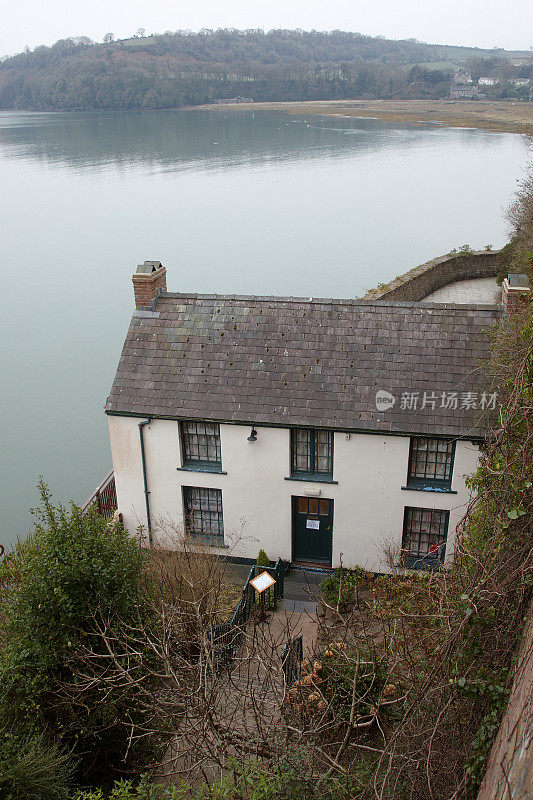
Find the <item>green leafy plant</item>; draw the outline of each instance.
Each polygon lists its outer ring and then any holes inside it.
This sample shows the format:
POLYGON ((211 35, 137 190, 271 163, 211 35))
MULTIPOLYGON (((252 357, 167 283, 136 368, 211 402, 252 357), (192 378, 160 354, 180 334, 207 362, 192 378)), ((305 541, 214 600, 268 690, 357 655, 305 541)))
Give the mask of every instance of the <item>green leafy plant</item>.
POLYGON ((353 797, 355 788, 362 788, 370 780, 371 770, 366 762, 361 760, 351 778, 325 778, 319 779, 315 776, 304 777, 299 769, 286 758, 269 766, 253 760, 242 762, 230 758, 226 766, 227 776, 213 783, 196 788, 183 784, 176 786, 166 787, 156 784, 145 778, 138 784, 125 780, 118 781, 108 793, 104 793, 100 790, 92 791, 80 791, 74 796, 74 800, 348 800, 353 797))
MULTIPOLYGON (((117 525, 110 525, 93 511, 85 515, 74 505, 69 509, 53 506, 49 491, 42 480, 39 485, 42 505, 34 511, 37 521, 35 528, 4 567, 3 581, 9 588, 3 597, 2 647, 0 651, 0 722, 14 731, 19 738, 38 736, 44 731, 79 756, 81 774, 86 779, 109 778, 119 764, 124 771, 133 766, 138 758, 147 758, 146 746, 128 748, 130 731, 117 721, 128 714, 134 727, 139 720, 135 712, 135 686, 117 687, 102 694, 96 687, 78 702, 76 688, 81 679, 78 659, 80 651, 91 652, 93 663, 105 669, 106 659, 105 647, 96 630, 104 626, 111 632, 116 624, 148 624, 151 616, 150 588, 144 577, 144 559, 135 542, 117 525)), ((149 752, 156 743, 155 736, 147 747, 149 752)))
POLYGON ((20 739, 5 729, 0 728, 0 797, 4 800, 68 800, 76 763, 73 758, 56 744, 47 742, 43 735, 20 739))
POLYGON ((337 718, 344 721, 349 720, 354 700, 356 704, 355 725, 361 720, 373 717, 377 712, 378 701, 387 679, 388 670, 386 658, 377 654, 376 650, 366 643, 360 642, 356 645, 344 642, 337 642, 327 646, 322 653, 322 665, 320 689, 332 708, 337 718))
POLYGON ((259 551, 256 562, 257 566, 270 567, 271 563, 270 560, 262 547, 259 551))
POLYGON ((369 578, 368 574, 362 567, 355 567, 352 571, 343 567, 339 567, 332 573, 327 576, 320 584, 320 592, 321 596, 328 604, 336 606, 343 606, 351 604, 355 602, 357 598, 357 592, 361 587, 369 578))

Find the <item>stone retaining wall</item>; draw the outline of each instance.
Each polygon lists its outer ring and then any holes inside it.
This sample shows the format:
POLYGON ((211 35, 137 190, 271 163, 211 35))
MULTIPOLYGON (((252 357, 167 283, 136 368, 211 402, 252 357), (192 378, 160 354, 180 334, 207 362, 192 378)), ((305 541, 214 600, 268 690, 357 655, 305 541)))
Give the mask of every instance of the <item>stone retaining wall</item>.
POLYGON ((478 278, 495 277, 500 270, 499 251, 473 251, 466 253, 461 253, 439 257, 425 263, 396 278, 387 284, 369 291, 362 299, 367 300, 375 300, 384 299, 396 301, 420 301, 436 290, 458 281, 478 278))
POLYGON ((513 687, 505 713, 488 761, 486 774, 478 795, 478 800, 531 800, 533 789, 533 604, 526 623, 520 650, 513 687))

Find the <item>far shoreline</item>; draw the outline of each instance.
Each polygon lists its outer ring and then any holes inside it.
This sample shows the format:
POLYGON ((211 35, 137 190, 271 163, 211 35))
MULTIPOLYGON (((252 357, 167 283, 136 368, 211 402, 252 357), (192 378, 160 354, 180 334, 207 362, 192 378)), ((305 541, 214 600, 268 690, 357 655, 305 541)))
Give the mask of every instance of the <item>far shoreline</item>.
POLYGON ((191 109, 241 109, 279 111, 294 115, 316 115, 361 118, 372 118, 384 121, 444 125, 448 127, 475 128, 491 131, 533 135, 533 101, 522 102, 502 100, 498 101, 410 100, 397 101, 379 100, 339 100, 337 101, 297 101, 207 104, 187 107, 191 109))
POLYGON ((163 108, 97 109, 71 108, 58 109, 0 108, 0 113, 58 114, 67 113, 113 113, 162 112, 220 110, 228 111, 233 109, 248 110, 280 111, 292 115, 310 115, 349 118, 373 119, 382 121, 426 125, 437 125, 455 128, 478 129, 495 132, 505 132, 533 136, 533 101, 489 100, 476 101, 446 100, 403 100, 399 101, 379 100, 328 100, 324 101, 273 101, 213 103, 163 108))

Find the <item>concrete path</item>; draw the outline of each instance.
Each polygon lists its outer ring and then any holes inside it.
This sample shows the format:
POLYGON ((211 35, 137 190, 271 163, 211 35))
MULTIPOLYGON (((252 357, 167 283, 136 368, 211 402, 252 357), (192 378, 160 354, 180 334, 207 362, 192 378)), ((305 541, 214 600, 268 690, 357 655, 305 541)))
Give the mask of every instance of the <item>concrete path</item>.
MULTIPOLYGON (((278 610, 274 613, 269 615, 268 624, 272 640, 278 643, 279 656, 284 645, 288 640, 302 634, 305 652, 308 656, 314 648, 318 631, 317 606, 319 591, 319 585, 327 573, 291 569, 284 578, 284 596, 278 605, 278 610)), ((250 565, 233 564, 228 562, 224 567, 227 580, 239 586, 243 586, 250 572, 250 565)))
POLYGON ((296 570, 292 569, 285 577, 284 590, 284 597, 279 606, 280 610, 288 612, 307 612, 315 615, 320 583, 324 578, 326 573, 319 573, 307 571, 296 570))
POLYGON ((452 283, 432 293, 425 298, 423 302, 466 304, 480 304, 499 305, 501 301, 501 288, 496 282, 494 278, 479 278, 452 283))
POLYGON ((319 584, 325 578, 325 573, 318 573, 293 569, 285 576, 284 597, 280 602, 277 611, 272 620, 271 625, 274 631, 285 631, 286 639, 303 636, 304 655, 308 658, 312 656, 315 648, 318 631, 317 607, 319 592, 319 584))
MULTIPOLYGON (((180 779, 184 770, 193 768, 187 779, 199 787, 206 776, 212 780, 220 774, 219 761, 223 761, 228 754, 243 758, 241 750, 261 754, 279 736, 283 705, 287 688, 284 680, 281 655, 287 642, 298 636, 303 635, 304 658, 310 659, 314 656, 318 629, 317 606, 319 585, 326 574, 291 570, 285 577, 283 598, 275 612, 268 613, 267 620, 259 622, 255 613, 248 622, 239 651, 227 669, 220 673, 213 683, 210 698, 210 719, 215 721, 218 731, 227 730, 229 737, 242 737, 242 748, 237 750, 234 745, 227 747, 223 738, 210 729, 201 715, 203 708, 199 709, 198 718, 194 718, 194 712, 183 721, 183 731, 178 731, 175 742, 168 753, 170 763, 165 771, 165 782, 180 779)), ((225 568, 225 579, 241 587, 250 573, 250 566, 226 563, 225 568)))

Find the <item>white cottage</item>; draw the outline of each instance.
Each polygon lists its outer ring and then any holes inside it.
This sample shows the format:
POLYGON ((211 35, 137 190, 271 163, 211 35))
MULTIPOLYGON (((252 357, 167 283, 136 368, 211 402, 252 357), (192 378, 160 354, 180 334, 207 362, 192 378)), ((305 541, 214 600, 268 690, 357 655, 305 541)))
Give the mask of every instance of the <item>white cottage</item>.
POLYGON ((165 543, 165 527, 169 522, 184 535, 202 540, 217 553, 245 561, 254 561, 261 546, 272 559, 317 566, 358 565, 373 571, 389 571, 392 560, 412 568, 438 566, 452 556, 455 530, 465 512, 470 493, 464 479, 475 471, 486 418, 496 401, 480 384, 479 362, 489 358, 488 328, 502 313, 496 307, 404 302, 183 294, 166 291, 166 269, 158 262, 144 262, 133 277, 136 306, 106 408, 119 510, 130 533, 165 543))

